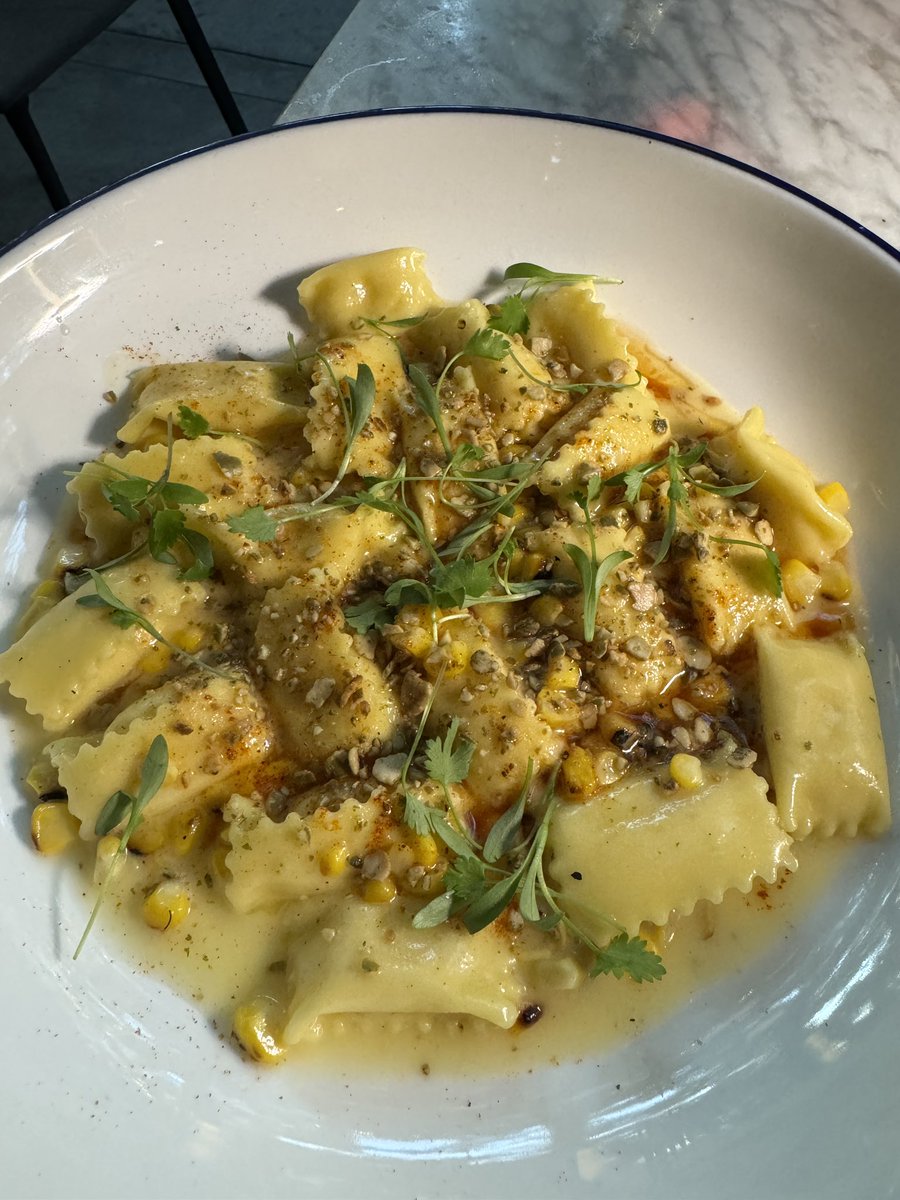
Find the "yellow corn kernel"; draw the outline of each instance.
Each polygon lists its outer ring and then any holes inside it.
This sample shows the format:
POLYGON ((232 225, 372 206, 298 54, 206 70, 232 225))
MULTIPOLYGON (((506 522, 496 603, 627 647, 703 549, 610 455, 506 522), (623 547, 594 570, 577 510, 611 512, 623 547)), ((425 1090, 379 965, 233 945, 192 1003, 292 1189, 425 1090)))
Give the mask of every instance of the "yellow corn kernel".
POLYGON ((686 790, 694 790, 701 786, 703 779, 703 770, 701 761, 695 756, 684 753, 677 753, 673 757, 669 765, 670 774, 675 783, 686 790))
POLYGON ((538 693, 536 704, 537 711, 541 718, 555 730, 572 733, 581 730, 581 710, 578 704, 564 693, 545 688, 538 693))
POLYGON ((415 625, 401 626, 401 632, 391 637, 393 644, 402 649, 414 657, 420 659, 427 657, 434 647, 434 642, 431 630, 415 625))
POLYGON ((216 847, 213 851, 210 857, 210 863, 213 871, 220 880, 226 881, 230 879, 231 874, 226 861, 231 849, 230 844, 223 840, 216 847))
POLYGON ((188 653, 195 653, 202 645, 204 641, 204 631, 199 626, 191 626, 175 633, 170 640, 181 649, 188 653))
POLYGON ((495 603, 474 606, 473 611, 479 621, 483 624, 492 632, 502 636, 505 627, 509 619, 508 605, 495 603))
POLYGON ((823 596, 835 600, 845 600, 850 596, 853 587, 851 578, 845 566, 840 561, 832 560, 825 563, 820 567, 821 589, 823 596))
POLYGON ((820 498, 831 510, 840 515, 846 515, 850 508, 850 498, 844 486, 839 482, 830 482, 816 489, 820 498))
POLYGON ((318 854, 318 863, 321 874, 326 877, 336 877, 344 873, 347 867, 348 851, 345 843, 339 841, 318 854))
POLYGON ((177 814, 168 824, 166 832, 166 839, 172 846, 178 855, 185 856, 195 849, 207 844, 212 838, 218 823, 216 816, 208 810, 198 812, 177 814))
POLYGON ((594 763, 595 776, 597 786, 602 787, 610 786, 622 778, 629 768, 629 763, 627 758, 613 750, 605 750, 595 756, 594 763))
POLYGON ((563 610, 563 604, 558 598, 546 594, 533 601, 530 607, 531 616, 543 626, 552 626, 563 610))
POLYGON ((550 660, 544 685, 546 689, 553 691, 573 690, 577 688, 581 678, 581 673, 577 663, 567 655, 561 655, 550 660))
POLYGON ((64 802, 45 802, 37 804, 32 813, 31 826, 31 836, 35 847, 41 854, 48 855, 60 854, 70 846, 78 836, 79 822, 69 811, 64 802))
POLYGON ((25 782, 38 798, 59 789, 58 771, 47 757, 42 755, 35 762, 27 774, 25 782))
POLYGON ((390 903, 395 897, 397 893, 396 883, 389 877, 383 880, 372 879, 366 881, 363 893, 363 898, 366 903, 373 904, 379 904, 390 903))
POLYGON ((510 576, 517 580, 530 580, 534 578, 543 565, 543 559, 541 555, 532 552, 516 551, 513 555, 510 566, 510 576))
POLYGON ((585 801, 595 788, 596 776, 592 756, 583 747, 575 746, 570 748, 561 765, 564 798, 576 802, 585 801))
POLYGON ((822 582, 820 576, 800 560, 792 558, 787 560, 782 567, 782 574, 784 594, 791 604, 797 606, 805 606, 812 603, 819 591, 822 582))
POLYGON ((145 855, 154 853, 161 849, 167 842, 167 830, 164 824, 158 821, 142 822, 129 839, 129 848, 145 855))
POLYGON ((120 868, 124 855, 119 854, 120 838, 114 834, 107 834, 99 839, 96 845, 93 878, 94 883, 100 885, 113 870, 120 868))
POLYGON ((163 931, 179 926, 190 913, 191 906, 190 895, 185 885, 177 880, 163 880, 145 898, 142 909, 143 917, 146 924, 152 928, 163 931))
POLYGON ((461 675, 467 668, 470 656, 466 645, 460 641, 453 641, 444 648, 445 654, 444 660, 445 664, 444 678, 451 678, 461 675))
POLYGON ((437 842, 431 834, 417 836, 411 844, 414 860, 418 865, 428 868, 434 867, 438 863, 439 854, 437 842))
POLYGON ((272 1004, 264 999, 258 999, 238 1007, 233 1018, 233 1031, 238 1041, 251 1058, 262 1063, 274 1063, 283 1056, 285 1049, 272 1030, 272 1004))
POLYGON ((166 646, 158 642, 142 656, 138 664, 139 670, 146 674, 156 674, 166 670, 170 664, 172 655, 171 650, 166 646))

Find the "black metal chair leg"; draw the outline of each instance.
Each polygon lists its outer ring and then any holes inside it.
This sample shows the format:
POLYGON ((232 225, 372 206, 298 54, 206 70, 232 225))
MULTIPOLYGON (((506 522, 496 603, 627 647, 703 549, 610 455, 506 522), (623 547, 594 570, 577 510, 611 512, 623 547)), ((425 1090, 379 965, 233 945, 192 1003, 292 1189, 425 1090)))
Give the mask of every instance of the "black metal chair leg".
POLYGON ((69 205, 69 199, 43 142, 30 114, 27 95, 7 109, 6 116, 14 132, 28 156, 53 207, 57 211, 69 205))
POLYGON ((247 127, 242 117, 188 0, 168 0, 169 6, 228 127, 232 134, 247 133, 247 127))

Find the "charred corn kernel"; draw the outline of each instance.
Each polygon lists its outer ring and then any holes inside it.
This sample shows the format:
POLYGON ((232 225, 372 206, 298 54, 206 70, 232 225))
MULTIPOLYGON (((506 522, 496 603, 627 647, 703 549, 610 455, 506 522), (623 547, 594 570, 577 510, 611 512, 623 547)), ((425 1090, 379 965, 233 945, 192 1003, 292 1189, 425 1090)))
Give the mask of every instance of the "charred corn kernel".
POLYGON ((117 863, 121 862, 122 856, 118 854, 120 838, 113 834, 107 834, 99 839, 96 847, 93 877, 96 884, 101 884, 117 863))
POLYGON ((395 897, 397 893, 396 883, 389 877, 383 880, 373 879, 367 880, 363 892, 363 899, 370 904, 379 904, 390 903, 395 897))
POLYGON ((176 632, 170 639, 176 646, 188 653, 194 653, 202 646, 204 639, 204 632, 200 627, 194 626, 189 627, 176 632))
POLYGON ((459 641, 452 641, 445 649, 445 670, 444 675, 446 679, 461 675, 468 665, 469 657, 468 649, 464 643, 459 641))
POLYGON ((703 770, 701 761, 695 756, 684 753, 676 753, 670 762, 669 767, 671 777, 677 785, 688 790, 694 790, 701 786, 703 779, 703 770))
POLYGON ((820 499, 833 511, 840 515, 846 515, 850 508, 850 498, 844 486, 839 482, 830 482, 817 489, 820 499))
POLYGON ((210 857, 210 861, 212 869, 216 876, 221 880, 227 881, 230 877, 230 872, 226 861, 231 849, 230 844, 222 840, 215 848, 210 857))
POLYGON ((321 874, 326 877, 336 877, 344 873, 347 867, 348 851, 345 843, 339 841, 318 854, 318 863, 321 874))
POLYGON ((175 880, 163 880, 146 897, 143 904, 142 912, 145 923, 152 928, 163 931, 176 927, 182 923, 190 913, 191 904, 190 895, 185 885, 175 880))
POLYGON ((171 662, 172 653, 168 647, 160 643, 157 643, 142 656, 138 664, 139 670, 146 674, 155 674, 166 670, 171 662))
POLYGON ((530 608, 531 614, 542 626, 549 626, 553 624, 563 611, 563 603, 557 598, 550 595, 543 595, 532 602, 530 608))
POLYGON ((553 729, 566 732, 581 731, 581 710, 578 704, 564 693, 545 688, 538 693, 536 704, 538 713, 553 729))
POLYGON ((624 756, 612 750, 605 750, 594 757, 594 764, 595 778, 597 786, 602 787, 610 786, 622 778, 629 768, 629 762, 624 756))
POLYGON ((822 581, 819 575, 801 561, 797 559, 789 559, 782 565, 782 574, 784 594, 791 604, 799 606, 804 606, 812 603, 819 591, 822 581))
POLYGON ((567 757, 563 759, 561 771, 563 783, 562 791, 564 798, 578 802, 587 799, 596 786, 596 777, 592 755, 582 747, 576 746, 569 749, 567 757))
POLYGON ((189 814, 179 814, 170 821, 166 833, 166 839, 178 855, 184 856, 210 841, 218 824, 213 813, 208 811, 189 814))
POLYGON ((543 557, 538 554, 519 550, 514 553, 510 565, 510 574, 512 578, 519 580, 530 580, 534 578, 543 565, 543 557))
POLYGON ((835 600, 846 600, 852 592, 852 580, 845 566, 839 561, 833 560, 825 563, 820 567, 821 589, 823 596, 835 600))
POLYGON ((31 836, 36 849, 43 855, 56 855, 67 849, 78 838, 79 822, 69 811, 64 802, 45 802, 37 804, 32 813, 31 826, 31 836))
POLYGON ((549 691, 558 691, 573 690, 577 688, 581 678, 581 672, 576 662, 567 655, 560 655, 559 657, 551 659, 544 685, 549 691))
POLYGON ((418 865, 428 868, 434 867, 438 863, 439 853, 437 843, 433 835, 427 834, 416 837, 411 844, 414 860, 418 865))
POLYGON ((233 1032, 241 1045, 251 1058, 262 1063, 273 1063, 279 1060, 284 1053, 284 1048, 272 1029, 271 1005, 264 1000, 256 1000, 238 1007, 233 1017, 233 1032))

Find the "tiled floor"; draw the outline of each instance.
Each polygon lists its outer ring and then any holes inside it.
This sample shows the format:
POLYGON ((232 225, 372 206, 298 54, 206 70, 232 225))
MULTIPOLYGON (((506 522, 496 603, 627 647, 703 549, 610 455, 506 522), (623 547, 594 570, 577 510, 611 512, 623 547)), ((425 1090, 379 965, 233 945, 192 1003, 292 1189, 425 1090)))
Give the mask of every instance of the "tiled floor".
MULTIPOLYGON (((70 197, 74 200, 141 168, 188 149, 228 136, 228 131, 164 0, 136 0, 130 10, 33 93, 30 109, 70 197)), ((193 7, 249 129, 270 126, 355 5, 355 0, 193 0, 193 7)), ((0 118, 0 247, 50 214, 51 208, 28 160, 6 121, 0 118)))

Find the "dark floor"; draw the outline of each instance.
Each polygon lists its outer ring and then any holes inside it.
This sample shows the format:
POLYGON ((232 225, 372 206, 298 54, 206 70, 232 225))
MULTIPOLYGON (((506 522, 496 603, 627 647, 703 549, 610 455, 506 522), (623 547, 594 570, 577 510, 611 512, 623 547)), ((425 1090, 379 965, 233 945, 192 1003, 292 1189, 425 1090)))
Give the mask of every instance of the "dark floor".
MULTIPOLYGON (((228 131, 164 0, 136 0, 131 9, 32 94, 31 112, 71 199, 77 199, 134 171, 191 148, 228 136, 228 131)), ((249 129, 271 126, 355 5, 355 0, 193 0, 193 7, 249 129)), ((47 216, 52 210, 26 156, 5 120, 0 119, 0 247, 47 216)))

